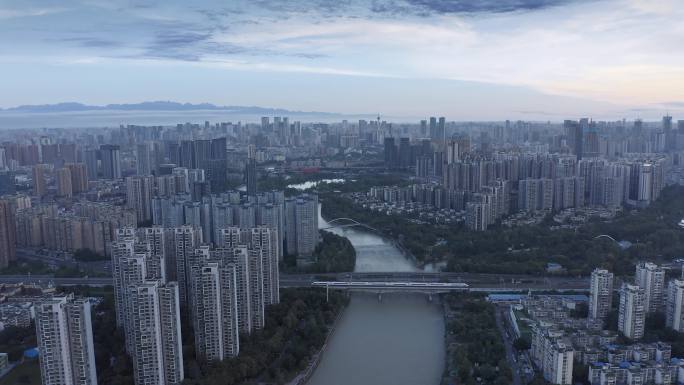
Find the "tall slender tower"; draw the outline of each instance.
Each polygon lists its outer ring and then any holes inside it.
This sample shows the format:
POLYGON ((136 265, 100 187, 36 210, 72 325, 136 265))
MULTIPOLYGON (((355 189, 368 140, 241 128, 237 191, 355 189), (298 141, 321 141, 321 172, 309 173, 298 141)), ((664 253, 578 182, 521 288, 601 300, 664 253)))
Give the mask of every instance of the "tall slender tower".
POLYGON ((663 268, 653 263, 647 262, 642 262, 636 265, 635 283, 644 290, 645 298, 645 308, 647 312, 651 313, 663 310, 665 290, 665 272, 663 268))
POLYGON ((170 242, 171 252, 169 253, 170 261, 166 262, 170 265, 175 266, 175 274, 167 279, 174 279, 178 282, 180 303, 182 308, 188 308, 190 273, 190 258, 193 254, 195 250, 202 242, 201 232, 191 226, 184 226, 172 229, 170 235, 171 237, 170 242))
POLYGON ((74 299, 72 295, 65 297, 55 297, 41 302, 35 307, 36 315, 36 331, 40 353, 40 364, 42 380, 44 385, 97 385, 96 365, 94 355, 90 303, 85 299, 74 299))
POLYGON ((128 287, 126 297, 128 303, 130 335, 132 339, 132 346, 131 353, 134 369, 134 377, 136 385, 178 385, 184 380, 182 345, 180 323, 180 309, 178 299, 178 288, 174 282, 162 286, 156 281, 147 281, 142 283, 128 287))
POLYGON ((142 283, 147 275, 145 255, 136 253, 135 248, 135 241, 132 239, 125 239, 116 241, 111 243, 111 248, 113 279, 114 283, 117 325, 123 328, 126 339, 126 345, 130 354, 133 340, 130 335, 129 318, 131 313, 128 308, 129 303, 126 299, 126 291, 132 285, 142 283))
POLYGON ((105 179, 120 179, 122 175, 121 171, 120 156, 120 150, 119 146, 115 145, 102 145, 100 149, 102 161, 102 174, 105 179))
POLYGON ((260 249, 262 257, 263 279, 264 302, 267 305, 279 303, 279 277, 278 254, 278 238, 276 230, 268 227, 259 227, 245 230, 244 231, 248 237, 247 244, 252 249, 260 249))
POLYGON ((678 332, 684 331, 684 280, 677 279, 670 281, 668 288, 667 304, 666 311, 666 326, 678 332))
POLYGON ((47 188, 46 190, 45 169, 46 165, 39 164, 34 166, 33 165, 32 173, 33 183, 33 187, 34 195, 38 197, 42 197, 46 194, 47 188))
POLYGON ((636 340, 642 338, 644 334, 646 309, 645 308, 645 294, 643 289, 639 286, 628 284, 623 284, 620 293, 620 304, 619 311, 618 330, 628 338, 636 340))
POLYGON ((236 356, 239 352, 239 336, 237 306, 236 270, 235 265, 229 262, 228 254, 231 250, 223 250, 217 253, 219 257, 201 261, 193 269, 193 315, 195 338, 195 343, 197 354, 207 361, 217 361, 236 356))
POLYGON ((126 201, 127 207, 135 210, 138 223, 152 220, 152 192, 154 185, 154 177, 150 176, 135 176, 126 178, 126 201))
POLYGON ((257 194, 257 182, 256 159, 256 149, 254 145, 249 145, 248 150, 248 154, 246 166, 245 171, 245 180, 247 193, 249 196, 253 196, 257 194))
POLYGON ((9 201, 0 199, 0 268, 4 268, 8 266, 10 262, 16 260, 16 226, 14 209, 9 201))
POLYGON ((596 319, 604 319, 607 315, 611 308, 613 289, 613 274, 604 269, 595 269, 591 275, 589 317, 596 319))

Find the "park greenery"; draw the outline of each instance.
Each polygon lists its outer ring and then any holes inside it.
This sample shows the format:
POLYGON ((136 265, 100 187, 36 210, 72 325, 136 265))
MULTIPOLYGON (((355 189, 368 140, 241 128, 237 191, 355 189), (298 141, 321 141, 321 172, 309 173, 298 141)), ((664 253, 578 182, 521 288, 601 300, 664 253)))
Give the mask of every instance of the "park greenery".
POLYGON ((128 355, 125 350, 123 331, 117 327, 116 322, 114 291, 113 286, 95 287, 84 285, 77 285, 73 286, 57 286, 57 292, 84 297, 94 297, 100 299, 94 307, 92 316, 93 338, 98 383, 116 385, 134 385, 132 364, 128 355))
POLYGON ((51 275, 57 277, 83 277, 86 273, 77 268, 64 265, 61 265, 55 268, 49 266, 43 262, 39 261, 24 260, 20 261, 13 261, 5 268, 0 270, 0 275, 51 275))
POLYGON ((390 172, 377 173, 363 170, 353 174, 346 171, 342 172, 319 172, 314 174, 298 173, 290 173, 285 176, 281 175, 271 175, 260 178, 258 182, 258 188, 260 191, 273 190, 281 190, 285 191, 286 196, 296 195, 303 192, 309 192, 309 190, 321 193, 366 191, 374 186, 383 185, 393 185, 402 186, 410 183, 405 174, 390 172), (286 186, 301 184, 307 182, 316 182, 327 179, 344 179, 343 183, 322 183, 308 190, 298 190, 286 186))
POLYGON ((530 339, 526 336, 522 336, 515 339, 513 343, 513 346, 516 350, 521 351, 529 350, 531 347, 531 343, 530 339))
POLYGON ((38 359, 26 359, 22 363, 13 368, 10 372, 5 374, 0 380, 0 385, 42 385, 41 379, 40 368, 38 359))
POLYGON ((80 261, 86 262, 106 260, 109 258, 96 252, 86 248, 82 249, 74 250, 73 256, 75 260, 80 261))
POLYGON ((15 362, 21 360, 25 350, 36 347, 37 345, 34 327, 24 328, 13 326, 8 326, 1 331, 0 332, 0 352, 8 353, 8 358, 10 362, 15 362))
POLYGON ((316 247, 312 257, 313 263, 302 266, 297 266, 296 256, 289 256, 285 257, 284 265, 282 270, 285 272, 308 273, 325 273, 350 272, 354 270, 356 259, 356 252, 350 241, 345 237, 339 236, 327 231, 320 231, 321 241, 316 247))
POLYGON ((660 262, 684 255, 684 231, 676 225, 684 216, 684 186, 671 186, 664 189, 659 199, 646 208, 638 210, 624 210, 613 219, 604 221, 593 219, 576 229, 552 229, 548 221, 535 225, 526 225, 509 228, 498 224, 483 232, 467 231, 463 225, 445 225, 422 223, 401 215, 388 215, 361 208, 343 194, 325 193, 321 195, 323 216, 328 218, 348 217, 376 228, 386 236, 395 239, 414 256, 419 263, 447 261, 447 271, 485 273, 544 274, 547 262, 561 263, 567 275, 587 275, 596 267, 604 267, 619 275, 633 274, 633 265, 639 260, 646 259, 660 262), (606 234, 619 241, 628 241, 633 245, 624 249, 607 237, 595 238, 602 234, 606 234))
MULTIPOLYGON (((195 360, 192 335, 183 327, 186 385, 220 385, 249 384, 258 382, 285 383, 293 378, 307 367, 312 358, 322 347, 332 326, 340 313, 348 303, 348 296, 339 292, 331 292, 327 301, 325 291, 308 289, 281 289, 281 303, 267 307, 265 328, 250 335, 241 335, 239 357, 212 364, 195 360)), ((117 328, 113 290, 111 286, 100 288, 85 286, 57 287, 58 292, 70 292, 76 295, 102 298, 94 308, 92 321, 94 346, 98 383, 113 385, 134 385, 132 364, 125 350, 124 337, 121 329, 117 328)), ((25 328, 9 327, 0 332, 0 351, 9 353, 11 362, 19 360, 25 350, 36 346, 35 327, 25 328)), ((23 367, 33 362, 26 362, 15 369, 21 372, 23 367)))
POLYGON ((447 294, 443 297, 448 314, 454 315, 447 318, 446 331, 449 335, 447 339, 455 344, 455 348, 448 356, 448 367, 456 368, 456 375, 453 380, 458 384, 481 384, 485 385, 490 384, 502 385, 512 383, 512 371, 506 360, 506 353, 502 338, 496 323, 495 312, 495 305, 487 302, 484 296, 480 294, 465 293, 447 294))

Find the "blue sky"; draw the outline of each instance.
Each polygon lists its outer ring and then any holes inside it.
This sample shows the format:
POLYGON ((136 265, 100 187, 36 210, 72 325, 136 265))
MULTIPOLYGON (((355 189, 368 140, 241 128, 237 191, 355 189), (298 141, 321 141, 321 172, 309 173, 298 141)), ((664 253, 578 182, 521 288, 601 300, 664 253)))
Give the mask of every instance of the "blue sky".
POLYGON ((0 0, 0 107, 70 101, 99 104, 165 100, 274 107, 347 113, 379 113, 392 116, 445 115, 454 120, 532 119, 557 121, 567 117, 590 116, 597 118, 656 118, 667 112, 684 115, 684 10, 676 0, 296 0, 206 1, 0 0))

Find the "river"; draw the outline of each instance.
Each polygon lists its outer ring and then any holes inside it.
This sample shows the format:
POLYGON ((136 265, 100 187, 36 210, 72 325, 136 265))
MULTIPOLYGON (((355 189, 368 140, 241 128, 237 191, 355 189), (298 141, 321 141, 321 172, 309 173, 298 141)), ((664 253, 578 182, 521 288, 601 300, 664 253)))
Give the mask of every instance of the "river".
MULTIPOLYGON (((381 301, 373 294, 356 293, 352 295, 351 302, 343 314, 318 366, 307 384, 312 385, 424 385, 439 384, 443 370, 445 357, 443 316, 441 306, 428 301, 426 295, 410 294, 384 294, 381 301)), ((361 272, 415 271, 419 270, 393 244, 374 234, 352 228, 329 230, 349 239, 356 250, 357 256, 355 271, 361 272)), ((321 217, 319 211, 319 227, 325 227, 329 224, 321 217)))

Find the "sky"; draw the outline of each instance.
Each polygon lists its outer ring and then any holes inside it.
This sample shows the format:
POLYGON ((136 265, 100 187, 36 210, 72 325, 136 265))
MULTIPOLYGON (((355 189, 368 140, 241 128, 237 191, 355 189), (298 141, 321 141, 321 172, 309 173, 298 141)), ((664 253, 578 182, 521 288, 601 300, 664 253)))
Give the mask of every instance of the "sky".
POLYGON ((453 120, 493 120, 502 119, 559 120, 587 116, 599 119, 636 118, 655 119, 667 112, 684 120, 684 9, 677 0, 249 0, 163 1, 139 0, 0 0, 0 107, 77 101, 88 104, 129 103, 158 100, 225 105, 253 105, 295 110, 419 117, 442 114, 453 120))

